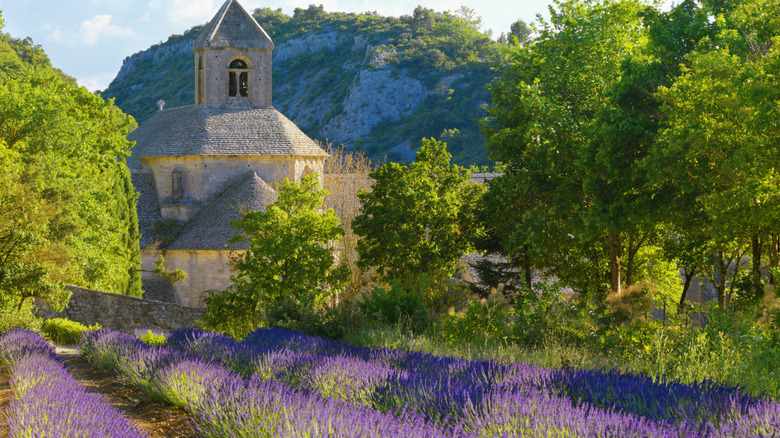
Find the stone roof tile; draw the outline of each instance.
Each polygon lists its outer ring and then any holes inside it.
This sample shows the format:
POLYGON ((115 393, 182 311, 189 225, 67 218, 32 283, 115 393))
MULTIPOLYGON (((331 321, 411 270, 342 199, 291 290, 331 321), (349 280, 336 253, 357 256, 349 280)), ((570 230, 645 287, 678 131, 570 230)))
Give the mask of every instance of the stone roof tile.
POLYGON ((248 172, 240 178, 217 199, 194 218, 187 224, 177 238, 167 249, 176 250, 207 250, 248 249, 247 244, 238 244, 228 245, 228 241, 239 232, 229 223, 242 218, 244 213, 248 211, 265 211, 267 206, 276 201, 277 192, 254 172, 248 172))
POLYGON ((193 50, 209 47, 214 48, 261 48, 274 49, 274 45, 271 39, 264 30, 246 10, 236 0, 227 0, 215 16, 207 25, 195 41, 193 50))
POLYGON ((156 190, 156 186, 151 172, 131 170, 131 180, 135 189, 139 194, 137 201, 137 211, 139 223, 139 231, 141 235, 140 242, 140 248, 146 248, 152 246, 159 240, 159 235, 153 231, 155 222, 162 221, 156 190))
POLYGON ((140 168, 139 157, 156 156, 227 155, 271 155, 326 156, 325 152, 290 120, 272 107, 254 107, 245 102, 233 102, 223 105, 195 105, 159 111, 128 136, 128 140, 137 142, 127 163, 130 168, 140 168))

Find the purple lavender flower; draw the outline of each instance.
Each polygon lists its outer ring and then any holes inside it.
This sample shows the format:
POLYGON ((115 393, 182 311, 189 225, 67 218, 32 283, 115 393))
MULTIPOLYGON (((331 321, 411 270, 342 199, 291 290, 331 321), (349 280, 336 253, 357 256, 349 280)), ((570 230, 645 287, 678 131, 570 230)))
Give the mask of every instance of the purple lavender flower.
POLYGON ((11 437, 49 436, 57 437, 84 436, 107 437, 148 437, 118 411, 96 394, 88 394, 68 372, 54 354, 53 348, 35 333, 26 331, 13 331, 0 338, 0 350, 4 361, 12 371, 10 383, 13 390, 13 396, 6 412, 11 437))

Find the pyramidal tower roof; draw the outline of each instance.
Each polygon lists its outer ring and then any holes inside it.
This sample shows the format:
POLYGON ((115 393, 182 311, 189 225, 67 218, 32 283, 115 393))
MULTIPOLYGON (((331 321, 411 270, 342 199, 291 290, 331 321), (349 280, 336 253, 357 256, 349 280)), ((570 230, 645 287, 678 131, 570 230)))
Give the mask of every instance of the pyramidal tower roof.
POLYGON ((206 26, 194 43, 193 50, 204 48, 261 48, 274 49, 274 45, 270 37, 249 13, 235 0, 227 0, 215 16, 206 26))

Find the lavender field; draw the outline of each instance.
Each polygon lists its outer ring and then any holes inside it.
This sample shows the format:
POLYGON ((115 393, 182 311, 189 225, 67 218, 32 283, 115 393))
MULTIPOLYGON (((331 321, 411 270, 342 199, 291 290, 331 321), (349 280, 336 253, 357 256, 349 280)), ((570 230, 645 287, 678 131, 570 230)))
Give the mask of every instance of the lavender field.
POLYGON ((178 331, 170 335, 166 346, 150 346, 129 335, 103 330, 91 332, 82 338, 81 349, 97 366, 118 372, 125 381, 191 412, 194 428, 206 437, 376 437, 393 436, 416 437, 522 437, 526 436, 583 437, 764 437, 777 436, 780 429, 780 404, 773 400, 749 395, 739 389, 706 382, 692 386, 673 382, 657 383, 646 377, 622 373, 564 369, 550 369, 524 364, 466 360, 391 349, 354 347, 278 329, 259 329, 240 342, 214 332, 178 331))
MULTIPOLYGON (((165 346, 151 346, 130 335, 104 330, 88 332, 81 340, 82 351, 95 366, 117 372, 122 380, 190 412, 192 428, 205 437, 494 437, 700 437, 773 437, 780 431, 780 404, 773 400, 749 395, 737 388, 708 383, 690 386, 672 382, 657 384, 647 377, 613 372, 542 368, 534 365, 458 359, 402 350, 355 347, 279 329, 260 329, 239 342, 217 333, 190 330, 171 333, 165 346)), ((0 359, 11 373, 14 396, 7 412, 13 436, 72 436, 137 437, 146 436, 96 395, 85 393, 63 367, 50 346, 36 333, 14 330, 0 338, 0 359)))

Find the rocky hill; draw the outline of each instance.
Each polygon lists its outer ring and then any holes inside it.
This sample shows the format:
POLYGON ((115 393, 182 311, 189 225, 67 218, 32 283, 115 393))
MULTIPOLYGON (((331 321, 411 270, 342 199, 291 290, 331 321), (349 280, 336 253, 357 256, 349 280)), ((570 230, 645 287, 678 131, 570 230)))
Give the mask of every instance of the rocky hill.
MULTIPOLYGON (((506 47, 478 30, 478 22, 470 17, 467 10, 458 13, 436 12, 419 6, 410 16, 382 17, 372 13, 362 14, 328 13, 320 7, 311 6, 307 9, 297 9, 291 18, 279 10, 257 9, 252 13, 274 41, 276 48, 273 55, 274 105, 313 138, 355 148, 375 159, 405 160, 412 159, 422 137, 434 137, 447 141, 455 162, 467 165, 488 163, 483 138, 476 121, 485 116, 484 106, 491 98, 486 86, 497 76, 493 68, 505 57, 506 47)), ((161 99, 170 107, 192 104, 194 100, 192 44, 202 28, 196 27, 126 58, 120 71, 103 95, 114 99, 119 107, 142 123, 157 110, 156 102, 161 99)))

